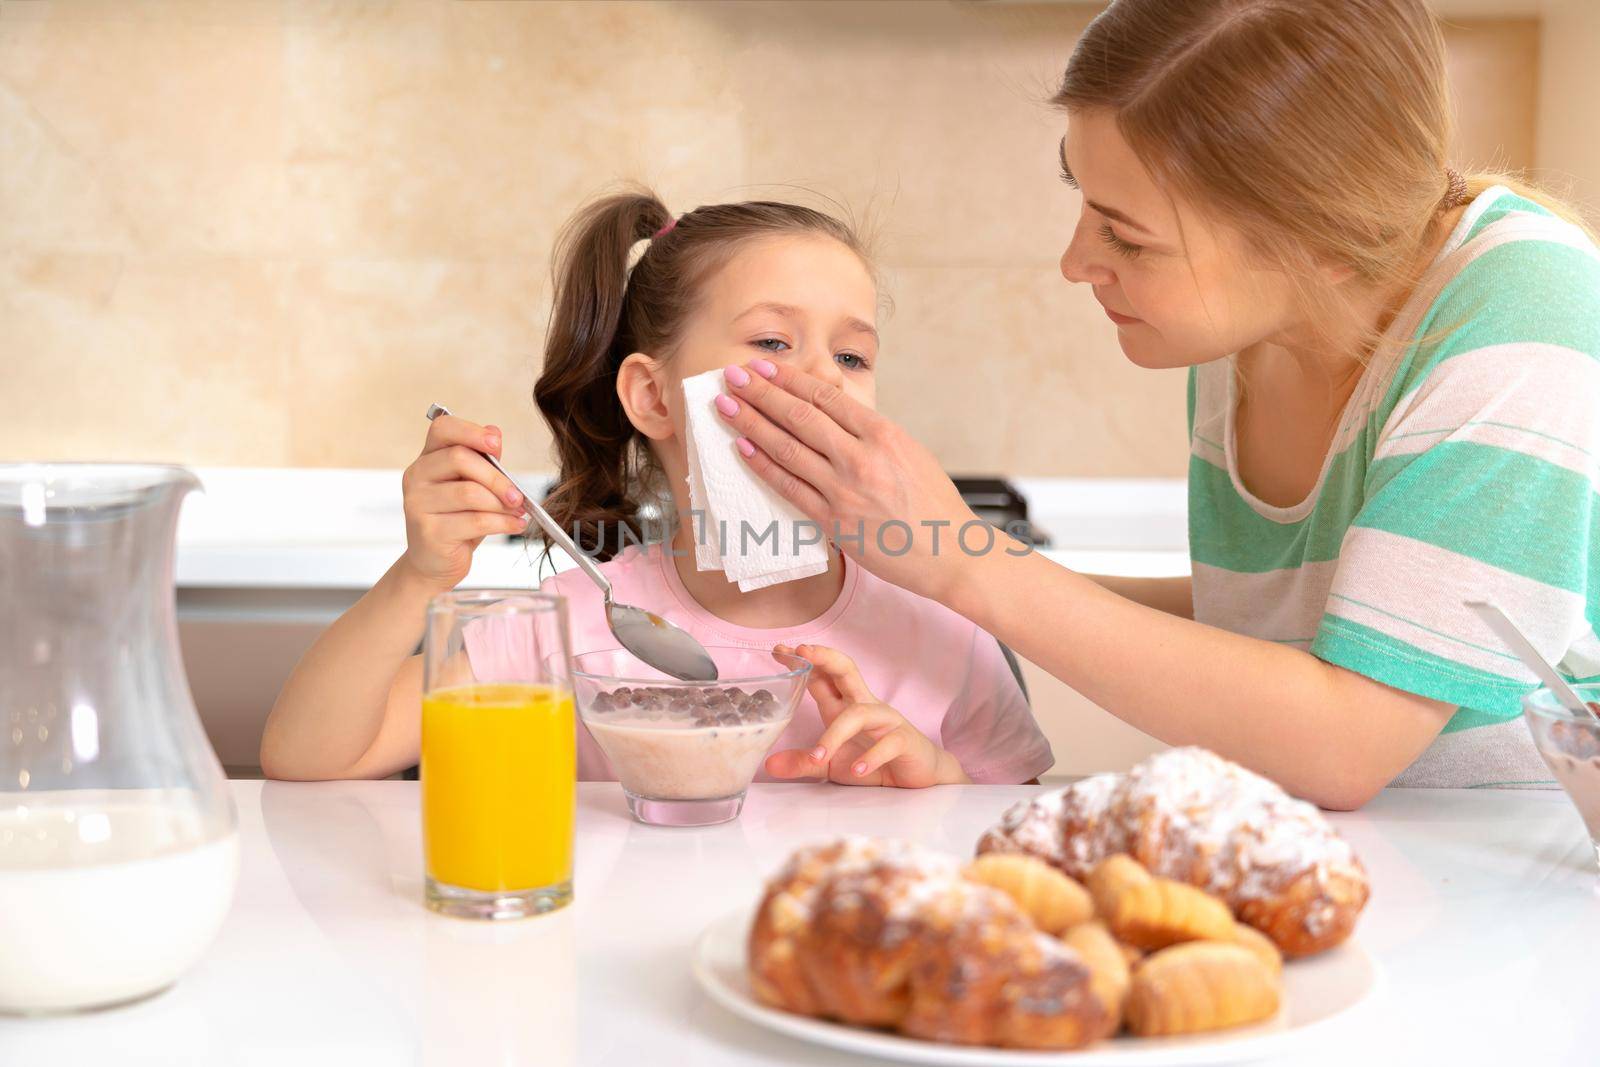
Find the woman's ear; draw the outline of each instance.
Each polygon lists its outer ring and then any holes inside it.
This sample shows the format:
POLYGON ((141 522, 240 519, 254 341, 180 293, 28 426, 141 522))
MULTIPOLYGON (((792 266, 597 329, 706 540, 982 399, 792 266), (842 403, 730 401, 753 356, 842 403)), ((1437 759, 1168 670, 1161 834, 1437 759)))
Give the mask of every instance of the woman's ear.
POLYGON ((664 369, 658 360, 646 354, 635 352, 626 357, 619 369, 616 381, 617 395, 629 420, 638 432, 652 440, 661 440, 672 436, 675 430, 663 383, 664 369))

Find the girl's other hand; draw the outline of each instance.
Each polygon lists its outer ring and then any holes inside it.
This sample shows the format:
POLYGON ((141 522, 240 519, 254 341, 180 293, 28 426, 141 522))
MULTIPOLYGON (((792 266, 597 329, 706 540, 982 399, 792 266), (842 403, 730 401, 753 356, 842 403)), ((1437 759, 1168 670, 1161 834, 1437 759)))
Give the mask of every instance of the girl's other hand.
POLYGON ((969 782, 956 759, 920 732, 896 710, 878 700, 867 687, 852 660, 834 649, 817 645, 775 646, 774 652, 797 656, 813 664, 807 688, 817 704, 825 730, 813 751, 783 750, 768 756, 764 767, 774 777, 787 779, 824 777, 840 784, 890 786, 908 788, 969 782))
POLYGON ((486 535, 522 533, 527 524, 526 507, 520 493, 479 452, 500 457, 501 433, 497 427, 480 425, 452 416, 440 416, 431 421, 422 452, 401 476, 408 547, 401 561, 413 575, 440 591, 450 590, 468 574, 473 552, 486 535))

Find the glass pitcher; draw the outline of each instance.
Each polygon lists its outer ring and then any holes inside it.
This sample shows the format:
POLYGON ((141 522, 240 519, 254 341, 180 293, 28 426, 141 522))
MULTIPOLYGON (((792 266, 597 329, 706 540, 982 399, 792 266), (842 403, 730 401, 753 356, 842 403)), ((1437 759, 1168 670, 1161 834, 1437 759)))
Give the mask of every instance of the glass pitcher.
POLYGON ((136 999, 167 987, 205 951, 224 919, 233 895, 238 850, 236 817, 220 766, 200 725, 179 656, 174 601, 174 545, 179 507, 198 479, 178 466, 23 464, 0 467, 0 1012, 27 1013, 85 1009, 136 999))

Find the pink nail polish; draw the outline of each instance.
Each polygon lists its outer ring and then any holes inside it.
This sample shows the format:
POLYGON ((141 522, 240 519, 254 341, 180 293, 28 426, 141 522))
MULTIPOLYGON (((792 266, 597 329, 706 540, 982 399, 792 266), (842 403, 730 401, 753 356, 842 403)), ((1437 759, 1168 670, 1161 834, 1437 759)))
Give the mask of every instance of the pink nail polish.
POLYGON ((813 759, 818 762, 826 762, 827 754, 825 747, 819 746, 812 750, 810 754, 813 759))
POLYGON ((506 498, 509 504, 513 506, 517 505, 521 499, 520 493, 514 489, 509 489, 506 494, 506 498))
POLYGON ((735 387, 743 387, 749 384, 750 379, 748 373, 742 368, 735 365, 731 365, 724 368, 725 380, 735 387))
POLYGON ((867 771, 867 764, 864 762, 857 762, 852 769, 855 776, 863 776, 867 771))
POLYGON ((739 407, 737 402, 733 399, 725 395, 718 395, 715 400, 715 405, 720 413, 727 417, 731 417, 738 413, 739 407))
POLYGON ((487 449, 492 452, 498 451, 501 444, 501 438, 497 435, 490 434, 486 436, 485 440, 487 449))
POLYGON ((743 456, 748 459, 754 456, 756 450, 754 446, 748 439, 741 437, 736 440, 736 446, 743 456))
POLYGON ((769 380, 774 379, 778 370, 772 362, 762 358, 757 358, 748 362, 749 368, 769 380))

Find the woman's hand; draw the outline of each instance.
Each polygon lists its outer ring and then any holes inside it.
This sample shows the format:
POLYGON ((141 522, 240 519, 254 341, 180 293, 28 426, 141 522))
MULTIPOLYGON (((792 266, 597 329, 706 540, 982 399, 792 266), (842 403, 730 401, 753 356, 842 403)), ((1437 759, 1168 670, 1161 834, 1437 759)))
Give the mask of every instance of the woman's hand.
POLYGON ((794 648, 778 645, 774 652, 801 657, 813 665, 807 687, 817 704, 825 728, 817 747, 809 752, 791 749, 774 753, 765 760, 766 771, 778 778, 825 777, 841 784, 889 786, 911 788, 970 782, 956 759, 931 741, 894 709, 879 701, 866 686, 853 662, 840 652, 823 646, 803 645, 794 648))
POLYGON ((454 588, 468 573, 473 552, 486 535, 522 533, 528 521, 522 496, 479 452, 500 456, 501 434, 495 426, 483 426, 452 416, 443 415, 431 421, 422 453, 403 473, 402 485, 408 547, 400 563, 426 584, 442 591, 454 588))
POLYGON ((841 389, 787 366, 760 359, 725 369, 728 390, 738 409, 726 417, 743 436, 739 448, 757 474, 808 517, 817 522, 840 549, 889 582, 944 602, 959 574, 961 560, 990 551, 1026 552, 1023 545, 976 518, 932 453, 892 421, 845 395, 841 389))

